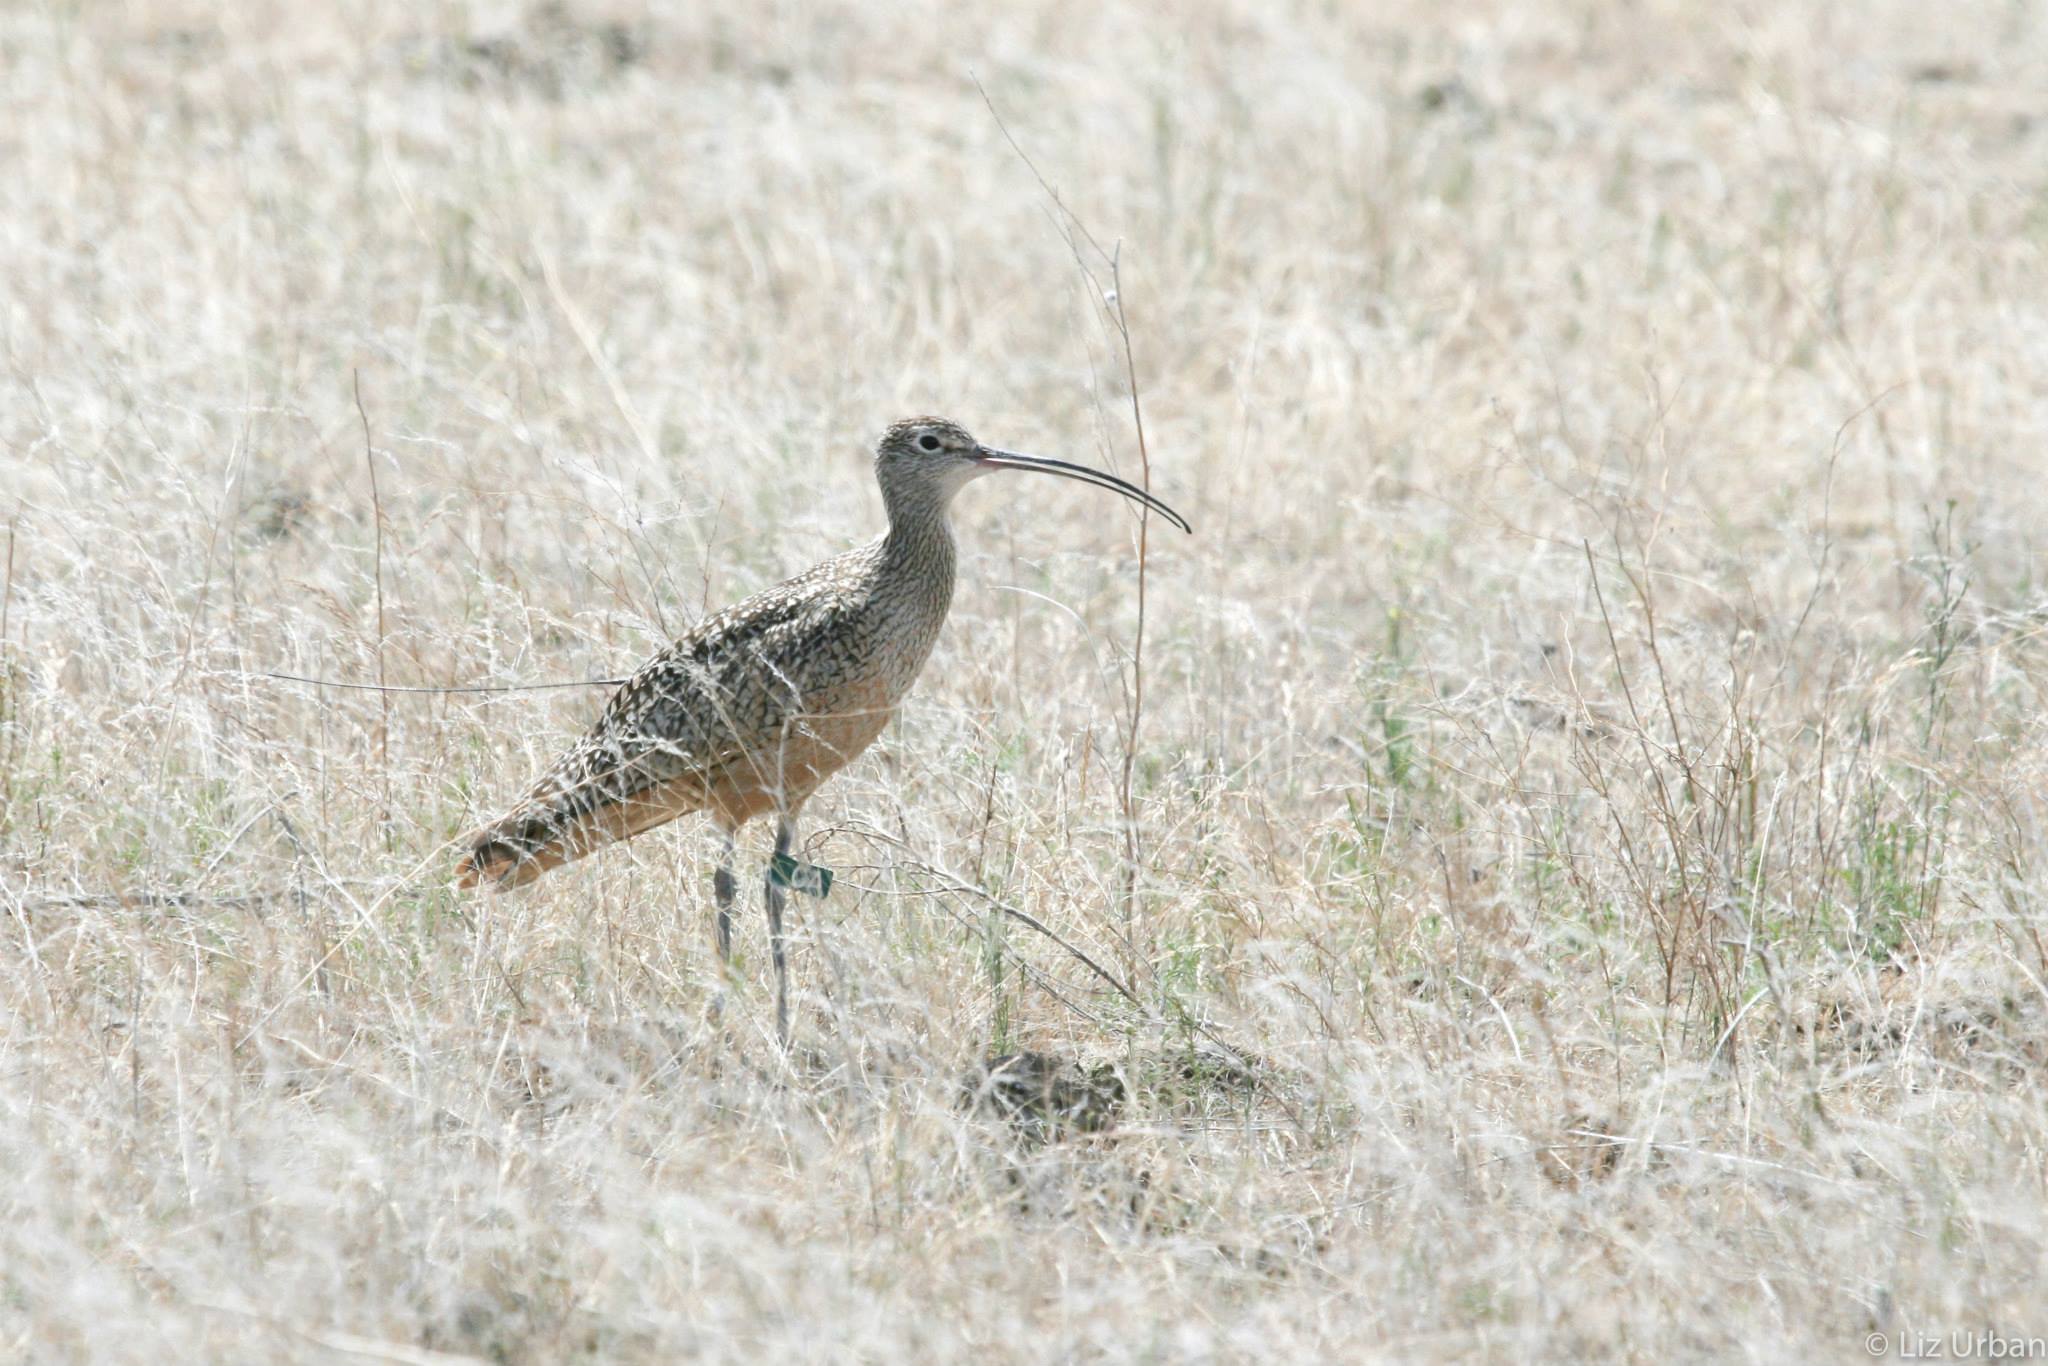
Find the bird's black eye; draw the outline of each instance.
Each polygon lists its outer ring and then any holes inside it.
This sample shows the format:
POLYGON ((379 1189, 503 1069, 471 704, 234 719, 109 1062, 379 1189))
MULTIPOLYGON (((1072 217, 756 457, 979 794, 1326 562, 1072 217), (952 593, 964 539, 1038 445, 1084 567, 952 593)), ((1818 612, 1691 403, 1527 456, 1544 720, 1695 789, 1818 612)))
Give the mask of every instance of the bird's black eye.
POLYGON ((920 436, 917 443, 920 449, 926 452, 937 452, 940 448, 940 442, 934 435, 927 433, 920 436))

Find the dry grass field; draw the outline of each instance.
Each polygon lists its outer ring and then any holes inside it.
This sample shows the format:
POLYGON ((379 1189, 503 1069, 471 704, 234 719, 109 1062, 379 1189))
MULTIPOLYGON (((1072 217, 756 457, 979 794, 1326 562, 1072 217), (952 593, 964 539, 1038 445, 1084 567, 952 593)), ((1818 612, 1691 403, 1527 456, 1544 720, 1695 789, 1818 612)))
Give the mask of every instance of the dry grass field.
POLYGON ((2048 544, 2048 12, 2027 3, 940 4, 259 6, 30 0, 0 14, 0 1359, 36 1361, 1857 1360, 1959 1333, 2048 1334, 2048 544), (504 897, 455 892, 452 845, 589 722, 601 690, 367 693, 281 682, 263 671, 424 688, 619 677, 700 616, 880 530, 868 449, 894 417, 944 412, 992 443, 1139 473, 1130 390, 1095 258, 1005 138, 1004 126, 1120 266, 1154 489, 1195 522, 1193 539, 1151 523, 1140 649, 1137 519, 1118 499, 1049 478, 986 479, 960 498, 961 586, 944 640, 900 720, 806 812, 805 848, 840 884, 794 907, 795 1046, 776 1048, 758 886, 741 914, 742 982, 715 1013, 708 825, 685 820, 504 897), (1100 1099, 1090 1124, 1026 1123, 963 1099, 986 1058, 1050 1054, 1100 1099), (1131 984, 1131 1000, 1001 908, 1023 910, 1131 984))

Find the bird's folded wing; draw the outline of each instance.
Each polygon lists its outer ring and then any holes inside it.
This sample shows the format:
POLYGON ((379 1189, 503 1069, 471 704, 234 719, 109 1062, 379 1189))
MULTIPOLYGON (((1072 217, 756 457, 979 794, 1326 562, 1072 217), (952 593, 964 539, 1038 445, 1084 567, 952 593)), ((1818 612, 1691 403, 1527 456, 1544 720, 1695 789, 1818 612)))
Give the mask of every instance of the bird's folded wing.
POLYGON ((585 736, 547 769, 509 813, 475 834, 461 874, 465 883, 487 880, 510 886, 601 845, 677 815, 691 804, 678 800, 682 792, 705 789, 737 764, 772 769, 779 746, 804 710, 801 642, 815 638, 841 607, 832 597, 803 590, 798 580, 708 618, 641 668, 623 684, 585 736))

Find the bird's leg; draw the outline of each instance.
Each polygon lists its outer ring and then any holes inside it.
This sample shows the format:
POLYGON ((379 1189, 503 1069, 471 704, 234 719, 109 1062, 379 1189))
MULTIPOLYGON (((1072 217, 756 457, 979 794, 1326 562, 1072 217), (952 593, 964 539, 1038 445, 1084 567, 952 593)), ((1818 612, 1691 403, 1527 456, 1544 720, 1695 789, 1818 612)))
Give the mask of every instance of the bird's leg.
POLYGON ((732 911, 736 890, 736 882, 734 873, 735 837, 731 830, 723 830, 719 862, 714 875, 714 888, 716 904, 716 944, 723 969, 729 977, 732 964, 732 911))
MULTIPOLYGON (((765 881, 765 894, 771 955, 776 982, 776 1005, 778 1037, 786 1049, 789 1040, 786 963, 783 930, 784 888, 777 880, 772 863, 765 881)), ((778 816, 775 850, 777 857, 788 855, 793 845, 794 833, 793 817, 786 812, 778 816)))
POLYGON ((714 891, 716 904, 715 939, 720 961, 718 985, 709 1004, 708 1018, 715 1024, 723 1018, 726 992, 734 980, 731 938, 732 908, 736 892, 736 880, 734 875, 735 831, 721 826, 719 860, 714 873, 714 891))

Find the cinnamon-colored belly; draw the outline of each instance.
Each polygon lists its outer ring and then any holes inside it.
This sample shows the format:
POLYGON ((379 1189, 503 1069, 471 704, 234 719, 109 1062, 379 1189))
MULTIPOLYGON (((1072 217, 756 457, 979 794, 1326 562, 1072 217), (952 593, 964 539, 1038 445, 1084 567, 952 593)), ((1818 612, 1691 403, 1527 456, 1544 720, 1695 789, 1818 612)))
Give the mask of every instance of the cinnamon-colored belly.
POLYGON ((881 687, 847 689, 827 702, 830 710, 805 714, 791 721, 778 741, 769 743, 720 768, 703 783, 704 806, 723 823, 735 827, 756 816, 779 810, 793 812, 829 777, 857 757, 878 737, 893 715, 894 702, 881 687))

